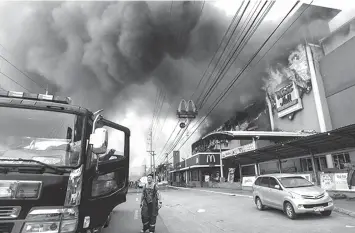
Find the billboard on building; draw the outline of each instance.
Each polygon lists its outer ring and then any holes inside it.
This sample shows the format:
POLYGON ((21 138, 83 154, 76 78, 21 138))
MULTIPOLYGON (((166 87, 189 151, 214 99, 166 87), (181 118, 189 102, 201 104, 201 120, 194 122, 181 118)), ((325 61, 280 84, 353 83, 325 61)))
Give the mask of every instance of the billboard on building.
POLYGON ((320 127, 317 112, 314 93, 313 92, 311 71, 308 61, 309 59, 313 59, 314 54, 310 54, 306 49, 306 45, 300 44, 293 49, 286 58, 282 59, 282 57, 279 59, 266 70, 267 75, 264 78, 264 84, 263 88, 266 93, 266 99, 268 104, 270 119, 274 130, 287 131, 298 131, 302 130, 320 132, 320 127))
POLYGON ((286 82, 286 85, 280 85, 280 87, 275 91, 275 95, 276 108, 278 116, 279 117, 283 117, 287 115, 291 114, 302 109, 303 107, 302 102, 302 98, 301 100, 299 90, 295 82, 291 81, 292 82, 286 82))
POLYGON ((311 78, 305 45, 298 45, 290 54, 288 57, 287 64, 276 63, 268 69, 268 77, 264 79, 264 88, 267 93, 267 96, 272 104, 273 110, 276 110, 278 118, 281 118, 287 116, 292 120, 297 111, 303 109, 302 100, 302 96, 306 93, 310 93, 312 89, 311 78))

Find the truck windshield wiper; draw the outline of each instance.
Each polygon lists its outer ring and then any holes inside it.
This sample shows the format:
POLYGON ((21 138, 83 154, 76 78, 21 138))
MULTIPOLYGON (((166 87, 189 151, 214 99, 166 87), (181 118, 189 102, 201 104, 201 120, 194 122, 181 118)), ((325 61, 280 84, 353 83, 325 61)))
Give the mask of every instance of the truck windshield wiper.
POLYGON ((65 173, 67 170, 50 165, 36 160, 30 159, 20 159, 22 158, 16 159, 6 159, 0 158, 0 161, 13 161, 18 162, 16 161, 22 162, 35 163, 39 164, 44 167, 47 168, 49 168, 55 171, 56 173, 61 174, 65 173))

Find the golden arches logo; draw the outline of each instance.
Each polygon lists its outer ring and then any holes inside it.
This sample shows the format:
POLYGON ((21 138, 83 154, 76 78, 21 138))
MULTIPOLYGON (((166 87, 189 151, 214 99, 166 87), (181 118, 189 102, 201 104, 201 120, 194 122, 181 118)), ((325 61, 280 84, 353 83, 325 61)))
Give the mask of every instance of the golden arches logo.
POLYGON ((180 102, 178 110, 179 112, 183 111, 190 112, 195 112, 193 113, 197 112, 196 106, 195 105, 193 101, 191 100, 190 99, 187 103, 186 100, 182 99, 180 102), (182 109, 183 107, 184 105, 184 109, 182 109))

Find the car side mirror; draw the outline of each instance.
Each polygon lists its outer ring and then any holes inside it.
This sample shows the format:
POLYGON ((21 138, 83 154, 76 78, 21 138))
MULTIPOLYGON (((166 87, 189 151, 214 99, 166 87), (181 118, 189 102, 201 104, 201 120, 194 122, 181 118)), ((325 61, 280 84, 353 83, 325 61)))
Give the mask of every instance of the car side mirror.
POLYGON ((94 133, 90 135, 90 142, 89 142, 92 146, 93 153, 98 154, 102 154, 106 153, 108 144, 108 133, 107 129, 103 128, 97 128, 94 133))
POLYGON ((275 185, 275 189, 279 189, 280 190, 281 189, 280 185, 275 185))

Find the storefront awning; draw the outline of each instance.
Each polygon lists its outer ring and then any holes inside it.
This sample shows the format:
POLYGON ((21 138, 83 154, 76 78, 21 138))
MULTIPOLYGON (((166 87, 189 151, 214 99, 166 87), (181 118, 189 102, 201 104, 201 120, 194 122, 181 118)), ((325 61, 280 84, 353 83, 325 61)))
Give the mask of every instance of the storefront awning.
POLYGON ((211 168, 220 167, 220 165, 193 165, 193 166, 182 168, 183 169, 169 171, 169 173, 181 172, 192 169, 201 168, 211 168))
POLYGON ((314 133, 298 132, 285 132, 263 131, 218 131, 216 132, 212 132, 206 135, 201 139, 203 140, 208 138, 211 139, 226 139, 231 140, 235 139, 242 140, 249 140, 253 138, 256 138, 262 140, 270 140, 291 139, 308 136, 313 134, 314 133))
POLYGON ((241 164, 249 164, 257 162, 263 162, 278 159, 283 159, 302 156, 313 154, 316 155, 322 155, 339 151, 355 150, 355 124, 347 126, 323 133, 320 133, 305 137, 300 138, 274 145, 265 147, 255 150, 247 152, 241 153, 235 156, 236 160, 241 164))

